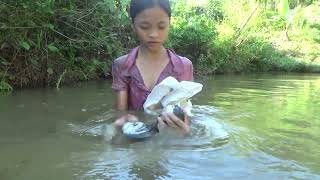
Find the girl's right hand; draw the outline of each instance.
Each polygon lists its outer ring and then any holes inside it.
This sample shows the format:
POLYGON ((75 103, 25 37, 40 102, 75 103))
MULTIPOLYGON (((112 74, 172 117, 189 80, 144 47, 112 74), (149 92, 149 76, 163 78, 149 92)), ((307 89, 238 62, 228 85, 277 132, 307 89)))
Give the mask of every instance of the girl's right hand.
POLYGON ((138 118, 135 116, 131 114, 127 114, 127 115, 121 117, 116 120, 113 125, 114 125, 114 127, 118 129, 121 128, 122 128, 123 125, 127 122, 134 122, 138 121, 138 118))
POLYGON ((189 119, 186 115, 184 120, 179 119, 174 113, 163 113, 162 116, 158 117, 158 128, 161 132, 161 129, 168 127, 173 128, 179 131, 181 134, 186 135, 190 133, 191 132, 189 119))

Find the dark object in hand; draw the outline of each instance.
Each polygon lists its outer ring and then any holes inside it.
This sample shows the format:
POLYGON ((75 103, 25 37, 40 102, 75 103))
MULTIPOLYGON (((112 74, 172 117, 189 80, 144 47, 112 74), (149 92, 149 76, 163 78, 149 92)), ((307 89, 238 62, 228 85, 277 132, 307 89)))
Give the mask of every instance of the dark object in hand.
MULTIPOLYGON (((143 140, 152 136, 159 132, 158 125, 158 121, 155 122, 148 125, 142 122, 138 121, 139 122, 127 122, 123 125, 122 130, 123 134, 130 139, 135 140, 143 140)), ((184 111, 179 106, 175 105, 173 111, 173 112, 180 120, 184 121, 185 117, 184 111)), ((168 125, 166 121, 164 120, 163 119, 164 123, 165 123, 168 125)))
POLYGON ((184 110, 183 112, 182 108, 177 105, 176 104, 173 110, 173 113, 180 119, 183 121, 184 121, 185 117, 184 110))
MULTIPOLYGON (((177 105, 175 105, 173 111, 174 115, 176 115, 180 120, 184 121, 185 117, 184 110, 183 112, 182 108, 177 105)), ((169 124, 165 121, 167 120, 162 121, 167 125, 169 124)))

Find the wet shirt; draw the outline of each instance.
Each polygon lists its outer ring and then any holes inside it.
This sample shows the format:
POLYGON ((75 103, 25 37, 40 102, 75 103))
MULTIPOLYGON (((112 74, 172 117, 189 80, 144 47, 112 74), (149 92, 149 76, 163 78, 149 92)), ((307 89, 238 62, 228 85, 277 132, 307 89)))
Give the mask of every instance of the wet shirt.
MULTIPOLYGON (((144 85, 144 82, 139 70, 135 64, 135 61, 138 53, 139 47, 136 47, 128 54, 124 56, 120 57, 113 61, 112 68, 112 73, 113 79, 112 88, 117 91, 128 91, 128 110, 143 110, 143 105, 151 91, 144 85)), ((156 85, 158 84, 167 77, 171 76, 175 78, 179 81, 185 80, 188 81, 193 81, 193 69, 192 62, 188 59, 184 57, 179 56, 169 49, 166 49, 170 60, 169 62, 161 73, 157 80, 156 85)))

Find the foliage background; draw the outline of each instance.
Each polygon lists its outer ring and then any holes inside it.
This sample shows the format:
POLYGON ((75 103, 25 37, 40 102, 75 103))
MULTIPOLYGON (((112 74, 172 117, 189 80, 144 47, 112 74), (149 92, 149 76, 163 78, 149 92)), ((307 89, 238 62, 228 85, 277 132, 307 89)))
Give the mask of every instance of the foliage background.
MULTIPOLYGON (((131 29, 131 23, 127 13, 128 7, 128 0, 17 0, 0 0, 0 91, 11 91, 13 87, 20 88, 27 87, 54 86, 58 88, 63 84, 70 84, 85 80, 91 80, 110 76, 111 61, 121 55, 126 53, 138 43, 131 29)), ((172 0, 173 15, 170 36, 166 45, 174 49, 177 53, 185 56, 192 60, 197 74, 204 74, 240 72, 283 71, 306 72, 320 72, 320 3, 316 0, 271 1, 267 0, 258 2, 251 0, 212 0, 202 1, 180 0, 172 0)))

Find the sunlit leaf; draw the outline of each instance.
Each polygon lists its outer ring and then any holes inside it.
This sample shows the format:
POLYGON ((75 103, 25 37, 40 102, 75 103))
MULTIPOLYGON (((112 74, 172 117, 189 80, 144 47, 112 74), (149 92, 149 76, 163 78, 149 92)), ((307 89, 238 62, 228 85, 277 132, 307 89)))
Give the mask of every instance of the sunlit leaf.
POLYGON ((59 49, 55 46, 53 44, 49 44, 48 47, 49 50, 53 52, 59 52, 59 49))
POLYGON ((29 50, 30 48, 29 42, 28 44, 26 41, 22 41, 21 43, 20 41, 20 44, 24 49, 29 50))
POLYGON ((282 18, 284 19, 288 19, 289 13, 289 5, 288 0, 280 0, 279 7, 279 12, 282 18))
POLYGON ((53 74, 53 69, 52 68, 48 68, 47 71, 47 72, 49 75, 53 74))

